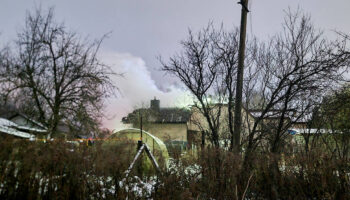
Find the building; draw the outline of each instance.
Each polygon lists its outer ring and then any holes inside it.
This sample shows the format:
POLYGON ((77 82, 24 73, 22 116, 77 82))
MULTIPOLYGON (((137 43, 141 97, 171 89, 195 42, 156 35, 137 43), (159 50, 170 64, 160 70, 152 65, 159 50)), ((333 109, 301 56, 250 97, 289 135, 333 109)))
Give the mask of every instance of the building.
POLYGON ((164 108, 160 107, 160 100, 155 98, 150 101, 150 108, 143 108, 134 110, 133 112, 128 114, 128 116, 123 118, 122 121, 124 124, 128 124, 132 127, 139 128, 148 132, 159 138, 167 144, 172 143, 187 143, 188 139, 187 131, 188 131, 187 123, 190 117, 190 110, 185 109, 181 108, 164 108))
POLYGON ((20 113, 14 104, 6 104, 0 106, 0 137, 9 137, 18 138, 31 139, 44 137, 48 132, 47 128, 43 125, 22 113, 20 113))
POLYGON ((39 134, 43 134, 47 132, 47 130, 43 129, 34 128, 26 126, 24 126, 14 123, 14 122, 4 118, 0 118, 0 137, 3 138, 9 138, 7 137, 14 138, 31 139, 35 139, 39 134))
MULTIPOLYGON (((122 122, 134 128, 141 128, 159 138, 167 144, 172 143, 180 143, 187 144, 187 146, 206 144, 210 144, 210 130, 207 120, 201 111, 197 108, 193 106, 190 110, 178 108, 160 108, 160 101, 155 98, 150 103, 150 108, 143 108, 135 110, 122 119, 122 122)), ((211 110, 211 114, 213 118, 218 117, 218 130, 220 146, 226 147, 229 146, 231 137, 228 118, 229 115, 228 104, 214 104, 211 110)), ((256 121, 262 114, 262 110, 248 110, 243 107, 242 110, 242 120, 243 124, 241 136, 241 144, 246 144, 248 140, 248 134, 251 132, 256 121)), ((253 138, 261 136, 261 132, 265 128, 272 130, 278 123, 280 119, 280 110, 270 110, 258 124, 253 138)), ((301 119, 294 119, 294 118, 290 111, 285 118, 286 125, 290 124, 291 125, 290 129, 303 128, 306 126, 307 120, 303 118, 301 119)), ((268 136, 266 135, 260 138, 262 142, 259 145, 263 145, 267 143, 268 136)), ((234 110, 231 110, 233 117, 234 115, 234 110)))
MULTIPOLYGON (((209 126, 207 120, 204 115, 200 112, 198 108, 192 107, 191 112, 191 116, 188 122, 188 133, 189 143, 197 144, 208 144, 208 137, 209 137, 207 133, 210 132, 209 126)), ((211 110, 211 117, 215 118, 218 117, 219 126, 218 128, 218 132, 220 140, 219 142, 221 146, 228 146, 231 137, 229 127, 229 120, 228 122, 229 115, 228 104, 215 104, 211 110)), ((242 108, 242 121, 243 123, 241 140, 244 140, 245 137, 254 124, 255 120, 254 116, 249 112, 246 111, 246 109, 242 108)), ((231 111, 233 114, 234 110, 231 111)))

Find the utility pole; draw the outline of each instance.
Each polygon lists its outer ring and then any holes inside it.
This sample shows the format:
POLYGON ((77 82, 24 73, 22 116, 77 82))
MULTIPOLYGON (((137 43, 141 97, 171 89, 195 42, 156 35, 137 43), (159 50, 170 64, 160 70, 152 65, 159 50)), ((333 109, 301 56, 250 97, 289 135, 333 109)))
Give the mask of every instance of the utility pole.
POLYGON ((143 132, 142 127, 142 115, 141 110, 139 110, 140 124, 140 140, 138 140, 137 150, 139 150, 141 147, 143 143, 143 139, 142 136, 143 138, 142 130, 143 132))
POLYGON ((242 5, 241 17, 240 38, 239 48, 238 63, 237 77, 236 94, 235 104, 234 123, 234 147, 237 152, 241 151, 240 150, 241 126, 242 128, 242 112, 241 114, 242 106, 242 98, 243 82, 244 62, 245 56, 246 36, 247 14, 249 12, 248 7, 248 1, 250 0, 241 0, 241 1, 237 3, 242 5))
POLYGON ((139 113, 140 117, 140 140, 142 141, 143 137, 142 130, 143 132, 142 128, 143 130, 142 124, 143 126, 142 122, 143 124, 142 119, 142 114, 140 109, 139 113))

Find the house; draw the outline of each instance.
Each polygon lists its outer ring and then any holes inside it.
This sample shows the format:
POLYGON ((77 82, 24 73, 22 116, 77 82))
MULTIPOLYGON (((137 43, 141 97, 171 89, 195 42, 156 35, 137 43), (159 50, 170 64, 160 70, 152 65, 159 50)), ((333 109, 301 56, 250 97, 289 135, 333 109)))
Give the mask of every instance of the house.
POLYGON ((48 130, 45 126, 29 117, 22 113, 20 113, 14 104, 4 104, 6 105, 1 105, 0 110, 0 132, 2 137, 9 136, 17 138, 27 138, 25 139, 39 138, 47 134, 48 130))
MULTIPOLYGON (((193 107, 191 110, 191 116, 188 123, 188 133, 189 143, 200 144, 204 141, 206 144, 208 139, 208 134, 204 134, 207 132, 210 132, 207 120, 201 112, 197 108, 193 107)), ((231 135, 230 136, 228 116, 229 113, 227 104, 214 104, 211 110, 211 115, 215 117, 215 115, 220 117, 218 118, 219 126, 218 131, 220 140, 219 142, 221 146, 226 146, 229 144, 231 135)), ((252 130, 255 123, 259 117, 261 117, 263 111, 257 109, 249 110, 242 106, 242 118, 243 126, 242 124, 241 142, 244 146, 248 139, 247 136, 252 130)), ((256 133, 258 134, 254 134, 254 138, 258 137, 262 130, 265 128, 270 130, 276 128, 280 119, 281 115, 281 110, 272 109, 265 113, 263 119, 257 124, 256 133)), ((290 125, 289 129, 302 129, 306 128, 309 120, 310 116, 306 116, 296 117, 295 112, 291 111, 288 111, 284 120, 285 125, 290 125)), ((268 142, 266 137, 262 137, 261 139, 260 145, 264 145, 268 142)), ((234 118, 234 110, 231 110, 232 114, 234 118)))
MULTIPOLYGON (((160 101, 155 98, 150 103, 150 108, 143 108, 135 110, 122 119, 122 122, 129 125, 129 127, 140 128, 142 123, 142 129, 149 132, 159 138, 167 144, 172 143, 181 142, 190 145, 199 145, 203 142, 208 145, 210 129, 207 120, 198 108, 193 106, 190 110, 178 108, 160 108, 160 101)), ((219 143, 223 146, 229 146, 231 135, 229 129, 228 114, 229 116, 228 104, 213 104, 211 111, 212 116, 219 116, 218 119, 219 123, 218 132, 220 140, 219 143)), ((248 133, 250 133, 257 119, 261 116, 262 112, 261 110, 249 110, 243 107, 242 110, 242 120, 243 124, 242 128, 241 141, 242 144, 246 143, 248 138, 248 133)), ((280 118, 280 110, 271 110, 263 116, 264 117, 258 125, 256 129, 257 133, 262 131, 263 127, 268 128, 274 126, 276 126, 280 118)), ((297 119, 294 117, 293 112, 288 112, 288 114, 285 118, 285 122, 292 125, 290 129, 304 128, 308 120, 303 118, 297 119)), ((264 140, 260 145, 264 145, 268 141, 264 140)), ((255 134, 254 137, 258 137, 259 134, 255 134)))
MULTIPOLYGON (((208 134, 204 134, 210 131, 206 118, 203 115, 196 107, 192 107, 190 110, 181 108, 164 108, 160 107, 160 101, 155 98, 150 101, 150 108, 143 108, 135 110, 126 117, 122 117, 122 122, 130 127, 137 128, 141 128, 159 138, 167 144, 181 143, 191 145, 200 145, 203 140, 208 140, 208 134)), ((221 139, 220 143, 224 145, 229 143, 230 137, 228 126, 228 104, 215 104, 212 110, 214 114, 220 110, 220 114, 219 121, 220 119, 219 136, 221 139)), ((253 115, 242 108, 243 126, 243 134, 246 134, 253 125, 255 119, 253 115)))
MULTIPOLYGON (((49 131, 47 127, 43 124, 37 121, 25 114, 19 111, 14 104, 8 104, 0 106, 0 118, 2 118, 12 122, 16 125, 16 129, 26 133, 34 135, 38 139, 45 139, 49 136, 49 131)), ((78 127, 65 121, 60 121, 57 126, 56 132, 50 136, 53 138, 65 138, 63 139, 72 138, 80 138, 86 135, 86 132, 78 127)))
MULTIPOLYGON (((203 114, 196 107, 192 107, 191 112, 191 116, 188 122, 188 138, 190 138, 189 142, 197 145, 203 142, 207 145, 208 135, 206 133, 210 132, 209 126, 207 121, 203 114)), ((214 117, 219 116, 218 119, 219 124, 218 131, 219 137, 220 139, 219 144, 226 147, 229 143, 231 135, 230 136, 228 116, 229 116, 228 104, 215 104, 211 110, 211 115, 214 117)), ((244 108, 242 108, 242 120, 243 124, 242 131, 242 135, 241 139, 245 138, 244 137, 253 126, 255 119, 253 115, 244 108)), ((230 112, 234 112, 233 110, 230 112)))
POLYGON ((0 118, 0 138, 5 138, 9 137, 14 138, 35 139, 35 135, 30 133, 32 132, 39 131, 28 127, 21 126, 11 121, 4 118, 0 118))
POLYGON ((190 117, 190 111, 186 109, 180 108, 164 108, 160 107, 160 100, 155 98, 150 101, 150 108, 143 108, 134 110, 131 114, 130 112, 127 117, 123 117, 121 121, 125 124, 128 124, 132 127, 139 128, 148 132, 159 138, 166 143, 187 143, 188 139, 187 129, 187 123, 190 117))

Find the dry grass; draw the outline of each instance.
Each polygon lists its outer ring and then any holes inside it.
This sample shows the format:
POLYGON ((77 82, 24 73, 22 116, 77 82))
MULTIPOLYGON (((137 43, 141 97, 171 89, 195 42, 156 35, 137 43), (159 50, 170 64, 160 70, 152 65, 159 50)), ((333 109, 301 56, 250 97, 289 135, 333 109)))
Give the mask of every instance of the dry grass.
MULTIPOLYGON (((132 186, 127 181, 122 188, 120 182, 124 177, 124 173, 135 154, 135 150, 130 148, 128 144, 107 146, 99 144, 89 147, 85 145, 76 146, 63 142, 38 143, 18 140, 13 141, 1 140, 0 145, 0 199, 127 199, 146 199, 150 198, 157 199, 350 199, 349 182, 350 167, 349 161, 329 156, 321 152, 311 152, 307 154, 296 154, 287 156, 264 154, 254 154, 247 164, 241 156, 219 149, 206 149, 198 152, 198 155, 185 155, 176 154, 177 156, 172 162, 172 167, 158 177, 158 182, 150 194, 142 196, 137 196, 129 189, 125 189, 125 185, 132 186)), ((131 177, 136 175, 146 180, 155 174, 139 172, 137 165, 131 177)))

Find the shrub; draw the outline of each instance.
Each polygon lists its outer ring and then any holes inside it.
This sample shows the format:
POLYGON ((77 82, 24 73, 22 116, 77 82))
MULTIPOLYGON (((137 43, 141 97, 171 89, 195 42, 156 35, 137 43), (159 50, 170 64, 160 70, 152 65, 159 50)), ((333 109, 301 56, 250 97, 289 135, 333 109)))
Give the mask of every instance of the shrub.
POLYGON ((249 160, 244 160, 244 156, 216 148, 207 148, 192 154, 184 152, 175 154, 176 158, 172 158, 168 168, 156 176, 150 170, 147 174, 143 168, 136 165, 129 179, 125 179, 125 172, 135 155, 136 149, 130 148, 131 144, 105 145, 101 141, 92 146, 81 145, 77 146, 63 141, 57 141, 44 143, 19 140, 1 140, 0 145, 0 199, 141 199, 262 199, 350 199, 350 183, 349 179, 350 171, 349 161, 344 158, 335 157, 319 150, 306 153, 288 154, 290 155, 253 153, 249 160))

